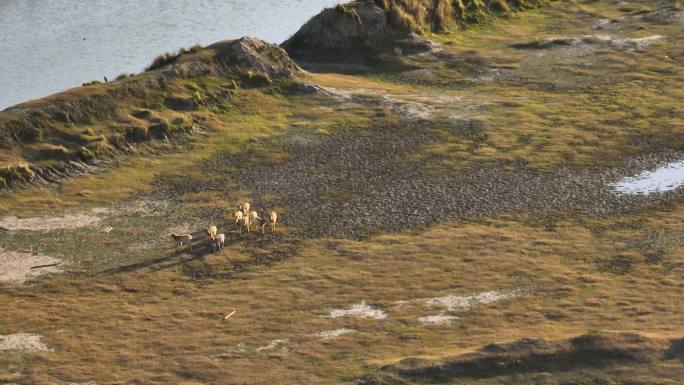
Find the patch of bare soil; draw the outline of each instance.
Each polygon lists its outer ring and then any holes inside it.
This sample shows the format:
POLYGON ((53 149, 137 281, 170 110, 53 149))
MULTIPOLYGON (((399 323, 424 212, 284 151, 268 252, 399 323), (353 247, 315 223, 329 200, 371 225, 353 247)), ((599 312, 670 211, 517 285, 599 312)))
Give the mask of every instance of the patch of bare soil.
POLYGON ((53 216, 25 218, 18 218, 15 216, 8 216, 0 219, 0 226, 12 231, 13 230, 46 231, 64 229, 70 229, 94 226, 99 225, 103 216, 111 211, 105 208, 96 208, 87 212, 67 214, 60 216, 53 216))
POLYGON ((664 36, 658 35, 654 35, 638 38, 621 38, 603 34, 587 35, 575 37, 557 37, 511 44, 513 48, 528 49, 539 49, 537 50, 556 48, 579 48, 584 46, 609 47, 619 49, 643 49, 665 38, 664 36))
MULTIPOLYGON (((241 187, 253 193, 253 203, 256 207, 273 206, 287 207, 287 214, 282 217, 282 223, 304 229, 308 236, 338 236, 356 238, 379 232, 391 232, 422 228, 441 222, 518 213, 543 218, 553 213, 575 210, 598 216, 622 214, 651 205, 658 205, 684 195, 681 189, 655 196, 627 196, 615 194, 609 184, 630 170, 600 173, 593 170, 562 168, 548 172, 528 170, 514 165, 490 164, 459 171, 440 166, 440 156, 428 157, 421 153, 421 146, 441 142, 444 134, 466 137, 476 142, 485 133, 481 122, 471 120, 436 123, 420 122, 364 128, 363 135, 352 131, 342 131, 315 141, 278 141, 273 143, 274 150, 290 154, 289 159, 275 164, 257 164, 241 168, 261 155, 247 151, 241 155, 221 154, 206 166, 221 169, 235 169, 233 174, 225 176, 242 183, 241 187)), ((201 180, 168 187, 174 191, 185 189, 202 190, 221 189, 220 184, 214 187, 201 180)), ((626 166, 631 170, 653 161, 645 159, 626 166)))
POLYGON ((59 273, 63 271, 60 264, 62 260, 48 256, 31 253, 11 252, 0 249, 0 282, 12 284, 21 284, 33 278, 52 273, 59 273))
POLYGON ((16 333, 18 334, 0 335, 0 351, 15 353, 31 353, 36 352, 51 351, 46 344, 42 342, 42 336, 38 334, 26 333, 16 333))
POLYGON ((411 122, 433 120, 449 120, 470 118, 476 115, 477 108, 481 107, 483 103, 470 100, 458 95, 451 95, 447 93, 439 94, 391 94, 385 91, 374 89, 340 89, 329 87, 319 87, 319 91, 342 103, 353 103, 367 105, 374 105, 392 110, 397 115, 411 122))

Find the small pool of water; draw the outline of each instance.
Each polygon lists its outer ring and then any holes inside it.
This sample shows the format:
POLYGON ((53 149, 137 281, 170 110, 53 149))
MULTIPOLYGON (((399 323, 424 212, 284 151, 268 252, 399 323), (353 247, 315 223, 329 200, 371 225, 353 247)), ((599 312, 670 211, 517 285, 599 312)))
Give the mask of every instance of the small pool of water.
POLYGON ((612 185, 615 190, 621 193, 631 195, 646 195, 671 191, 684 185, 684 159, 683 161, 674 162, 652 171, 647 171, 633 177, 627 177, 612 185))

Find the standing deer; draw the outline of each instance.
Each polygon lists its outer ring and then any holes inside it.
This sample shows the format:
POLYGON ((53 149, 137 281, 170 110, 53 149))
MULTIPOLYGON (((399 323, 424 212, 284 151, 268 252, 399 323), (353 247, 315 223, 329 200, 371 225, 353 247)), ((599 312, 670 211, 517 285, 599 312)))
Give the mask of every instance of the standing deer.
POLYGON ((192 235, 188 234, 182 234, 178 235, 178 234, 173 233, 169 236, 177 243, 177 248, 178 246, 182 246, 185 244, 189 245, 190 250, 192 251, 192 239, 193 239, 192 235))
MULTIPOLYGON (((270 223, 271 224, 272 232, 275 232, 276 224, 278 216, 276 212, 271 210, 267 219, 269 224, 270 223)), ((265 225, 266 223, 265 221, 264 223, 262 226, 262 231, 263 233, 263 225, 265 225)))

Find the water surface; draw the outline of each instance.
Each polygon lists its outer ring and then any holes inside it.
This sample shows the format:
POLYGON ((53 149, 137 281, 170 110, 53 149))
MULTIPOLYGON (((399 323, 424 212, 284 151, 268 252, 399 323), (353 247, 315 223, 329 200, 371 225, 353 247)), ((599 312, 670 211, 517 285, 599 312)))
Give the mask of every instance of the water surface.
POLYGON ((338 4, 340 0, 149 0, 145 1, 127 0, 89 0, 85 1, 65 0, 0 0, 0 109, 32 99, 38 98, 106 76, 111 79, 122 73, 140 72, 158 54, 199 43, 205 45, 221 40, 249 35, 279 44, 297 31, 301 25, 324 8, 338 4))
POLYGON ((646 195, 674 190, 679 187, 684 186, 684 160, 682 161, 674 162, 659 168, 652 171, 647 171, 633 177, 627 177, 618 182, 613 185, 616 191, 624 194, 635 195, 646 195))

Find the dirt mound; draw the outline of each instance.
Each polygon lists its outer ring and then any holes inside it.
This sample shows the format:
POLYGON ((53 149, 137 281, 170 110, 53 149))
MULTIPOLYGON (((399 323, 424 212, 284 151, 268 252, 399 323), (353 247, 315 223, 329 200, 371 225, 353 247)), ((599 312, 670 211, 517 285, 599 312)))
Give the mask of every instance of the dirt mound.
POLYGON ((577 372, 582 369, 603 368, 621 364, 649 363, 658 360, 669 359, 671 347, 677 340, 651 338, 631 333, 592 333, 565 340, 553 341, 531 338, 525 338, 509 343, 488 345, 476 352, 464 354, 437 362, 426 360, 407 359, 382 369, 380 373, 364 377, 358 383, 375 384, 401 383, 405 380, 416 383, 452 382, 459 378, 492 378, 506 375, 517 376, 518 380, 527 374, 548 372, 552 373, 577 372))
POLYGON ((282 44, 294 59, 314 62, 346 61, 357 61, 361 58, 375 60, 380 53, 394 53, 398 48, 401 53, 428 51, 432 44, 414 34, 421 34, 427 31, 443 31, 466 24, 477 23, 493 16, 537 5, 541 2, 534 0, 480 0, 474 1, 420 0, 414 1, 377 0, 373 1, 354 1, 325 10, 310 20, 291 38, 282 44))
POLYGON ((236 40, 224 41, 213 44, 198 52, 181 58, 175 62, 159 69, 160 73, 166 76, 195 76, 208 75, 230 77, 234 77, 255 82, 260 79, 269 82, 277 78, 292 78, 301 71, 284 50, 276 44, 272 44, 250 37, 244 37, 236 40))
POLYGON ((330 60, 342 59, 346 54, 352 51, 361 54, 366 54, 374 52, 376 48, 376 43, 393 37, 396 32, 391 29, 387 20, 387 12, 370 1, 364 2, 354 2, 344 5, 340 5, 334 8, 326 9, 306 23, 295 35, 283 43, 283 47, 296 59, 312 59, 317 56, 317 60, 325 59, 321 55, 330 60))

